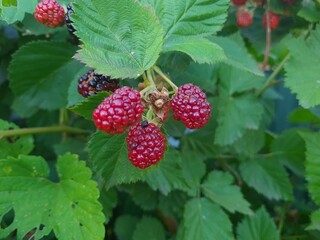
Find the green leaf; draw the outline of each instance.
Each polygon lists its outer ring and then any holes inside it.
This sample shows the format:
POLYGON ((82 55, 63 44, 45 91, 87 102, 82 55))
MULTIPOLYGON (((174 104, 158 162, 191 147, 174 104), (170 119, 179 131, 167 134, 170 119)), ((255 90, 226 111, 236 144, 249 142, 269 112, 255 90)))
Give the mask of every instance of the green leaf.
POLYGON ((162 194, 166 195, 173 190, 176 189, 184 190, 188 188, 188 186, 182 169, 183 164, 179 152, 169 149, 166 153, 164 159, 161 160, 158 168, 152 171, 146 175, 145 180, 153 190, 159 190, 162 194))
POLYGON ((223 211, 222 209, 215 204, 204 198, 199 199, 193 199, 188 202, 185 207, 184 218, 184 240, 196 240, 194 239, 208 240, 217 239, 230 240, 234 239, 232 232, 232 225, 228 217, 223 211))
POLYGON ((253 130, 258 130, 263 113, 263 106, 253 94, 245 94, 247 95, 236 96, 238 97, 226 96, 221 96, 218 105, 218 126, 216 132, 215 139, 215 143, 221 145, 229 145, 233 143, 238 139, 242 137, 248 129, 253 130), (241 118, 238 117, 241 116, 241 118))
POLYGON ((196 62, 201 64, 204 63, 215 64, 213 63, 223 62, 227 60, 226 55, 225 57, 224 51, 220 46, 204 38, 183 38, 171 43, 171 45, 166 45, 163 50, 165 52, 175 51, 179 51, 187 54, 196 62))
POLYGON ((111 189, 107 191, 107 190, 103 188, 103 189, 100 190, 100 196, 99 200, 103 207, 103 212, 105 216, 106 220, 105 223, 108 223, 110 219, 112 216, 112 212, 115 207, 116 207, 117 203, 117 193, 115 189, 111 189))
POLYGON ((286 73, 285 84, 293 93, 297 94, 297 97, 301 106, 305 108, 309 108, 320 104, 320 77, 320 68, 318 67, 320 64, 320 59, 314 57, 320 54, 320 45, 318 44, 320 40, 320 28, 316 29, 318 30, 313 31, 307 41, 305 41, 302 39, 291 39, 286 43, 289 49, 291 54, 291 58, 285 67, 286 73))
POLYGON ((229 0, 184 0, 186 1, 174 0, 170 1, 166 0, 154 1, 156 0, 141 0, 142 4, 153 8, 164 28, 165 45, 172 45, 177 39, 195 37, 202 37, 209 36, 218 32, 222 28, 227 16, 227 12, 229 5, 229 0))
POLYGON ((183 166, 183 173, 188 185, 189 185, 190 190, 188 191, 190 195, 195 196, 200 190, 200 186, 201 180, 205 174, 206 172, 206 167, 204 161, 203 156, 199 156, 198 152, 192 151, 182 151, 181 156, 182 156, 183 166))
POLYGON ((165 240, 165 231, 160 221, 155 218, 151 217, 147 217, 145 216, 137 223, 136 228, 133 234, 133 240, 147 240, 145 239, 152 240, 165 240))
POLYGON ((269 199, 273 199, 278 200, 282 199, 285 200, 292 200, 293 198, 292 186, 289 180, 287 172, 277 159, 273 158, 262 158, 260 159, 252 160, 242 163, 240 167, 241 174, 244 180, 249 186, 254 188, 255 190, 269 199))
POLYGON ((136 228, 137 223, 139 219, 136 217, 129 215, 122 215, 116 219, 115 226, 115 232, 118 240, 132 240, 132 237, 134 232, 136 228))
POLYGON ((2 6, 4 7, 17 6, 17 0, 2 0, 2 6))
POLYGON ((2 138, 1 135, 1 131, 5 130, 14 129, 19 129, 18 126, 13 123, 10 123, 0 119, 0 159, 5 158, 9 156, 14 157, 16 157, 21 154, 28 154, 33 150, 34 146, 33 142, 33 138, 31 135, 27 135, 18 137, 8 137, 2 138))
POLYGON ((87 98, 79 104, 75 106, 74 106, 69 110, 71 110, 81 116, 88 120, 93 120, 92 115, 93 112, 95 108, 97 108, 99 104, 101 104, 105 98, 109 96, 111 94, 108 92, 100 92, 87 98))
POLYGON ((262 72, 258 68, 257 64, 253 57, 249 55, 247 51, 241 36, 238 33, 237 35, 233 35, 231 39, 231 37, 211 37, 210 40, 218 45, 223 48, 223 49, 228 60, 225 62, 226 64, 239 69, 253 74, 259 76, 263 77, 264 76, 262 72))
POLYGON ((237 68, 223 64, 220 66, 219 73, 221 81, 221 85, 228 93, 230 95, 243 92, 254 89, 260 89, 263 85, 265 81, 265 78, 255 75, 249 72, 244 71, 237 68))
POLYGON ((260 208, 254 215, 246 218, 238 225, 237 230, 238 236, 238 240, 280 240, 279 232, 277 230, 276 226, 274 222, 265 209, 266 208, 260 208))
POLYGON ((301 134, 304 139, 306 143, 306 178, 308 182, 307 186, 313 200, 319 205, 320 205, 320 181, 319 177, 320 169, 320 150, 319 146, 320 138, 320 133, 304 133, 302 134, 301 134))
POLYGON ((311 221, 311 223, 307 228, 307 230, 318 230, 319 232, 320 228, 320 210, 316 210, 318 211, 313 212, 310 217, 311 221))
POLYGON ((265 128, 261 127, 257 130, 246 130, 246 131, 242 137, 233 143, 232 148, 239 154, 246 157, 253 158, 257 152, 258 153, 264 146, 265 142, 265 128))
POLYGON ((234 180, 232 176, 228 173, 221 172, 215 171, 209 174, 207 179, 202 185, 203 194, 209 199, 216 203, 220 205, 232 213, 236 211, 245 214, 253 214, 250 208, 250 204, 245 200, 238 186, 233 185, 234 180))
POLYGON ((128 183, 135 182, 142 179, 150 170, 155 168, 155 166, 152 166, 146 169, 142 170, 133 166, 129 160, 127 156, 127 146, 125 140, 126 134, 116 135, 108 135, 105 133, 98 131, 91 138, 88 144, 88 147, 91 164, 93 165, 94 170, 97 174, 102 176, 104 185, 105 183, 107 188, 116 185, 123 183, 128 183))
POLYGON ((302 177, 304 176, 304 172, 305 152, 306 149, 304 139, 300 135, 299 129, 291 129, 283 133, 272 142, 271 147, 272 154, 274 154, 275 158, 279 160, 283 164, 296 174, 302 177))
POLYGON ((136 2, 132 0, 80 0, 73 4, 75 13, 71 17, 74 22, 74 26, 76 29, 76 35, 80 38, 83 43, 82 48, 79 52, 78 58, 85 63, 96 70, 99 73, 117 78, 136 78, 146 70, 153 66, 159 56, 161 50, 163 39, 162 29, 156 18, 151 11, 142 7, 136 2))
POLYGON ((10 77, 10 86, 16 96, 15 103, 15 108, 20 114, 28 116, 31 109, 50 109, 48 110, 58 109, 67 105, 68 91, 69 86, 72 80, 79 77, 79 73, 83 67, 80 63, 72 59, 75 49, 74 47, 68 44, 64 43, 50 41, 40 41, 36 42, 32 42, 25 45, 21 48, 13 55, 13 59, 9 67, 10 77))
POLYGON ((317 7, 316 3, 312 1, 308 1, 310 2, 303 3, 303 6, 299 11, 297 15, 300 17, 301 17, 310 22, 319 22, 320 20, 320 12, 318 8, 317 7))
POLYGON ((320 124, 320 118, 318 117, 311 111, 309 109, 297 108, 291 112, 288 118, 288 120, 292 123, 313 123, 320 124))
POLYGON ((147 184, 141 183, 135 183, 133 187, 131 196, 134 203, 139 206, 144 210, 146 210, 146 211, 155 209, 157 207, 158 193, 150 188, 147 184))
POLYGON ((33 13, 38 3, 38 0, 30 0, 26 1, 24 0, 20 0, 14 1, 16 0, 10 0, 10 4, 4 4, 7 2, 3 2, 3 5, 1 9, 1 19, 5 21, 8 24, 12 24, 18 21, 22 21, 24 19, 25 13, 33 13))
POLYGON ((0 177, 1 181, 0 188, 0 214, 1 218, 13 208, 15 215, 14 221, 8 226, 0 232, 0 238, 3 239, 17 228, 17 238, 22 239, 30 230, 35 230, 34 239, 40 239, 49 234, 52 230, 57 238, 63 240, 77 239, 81 240, 90 239, 102 240, 104 237, 104 217, 102 213, 102 207, 98 201, 99 193, 96 182, 90 180, 91 176, 90 170, 86 167, 84 162, 78 160, 76 155, 66 154, 58 159, 56 168, 60 179, 58 183, 52 182, 47 178, 49 174, 49 169, 45 160, 40 157, 26 156, 21 155, 18 159, 12 158, 4 159, 0 160, 0 177))
MULTIPOLYGON (((85 140, 81 140, 83 141, 73 138, 69 138, 66 140, 64 140, 60 142, 60 143, 53 146, 54 151, 57 156, 62 155, 66 153, 71 153, 76 154, 78 155, 80 159, 88 159, 88 155, 86 147, 86 142, 85 140)), ((50 139, 52 138, 51 134, 50 136, 49 135, 50 139)))

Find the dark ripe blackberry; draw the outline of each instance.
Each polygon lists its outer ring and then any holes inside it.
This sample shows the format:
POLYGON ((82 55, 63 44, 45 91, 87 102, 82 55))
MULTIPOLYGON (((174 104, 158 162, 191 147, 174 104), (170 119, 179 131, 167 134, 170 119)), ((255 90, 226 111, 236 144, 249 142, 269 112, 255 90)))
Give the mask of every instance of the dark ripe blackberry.
POLYGON ((90 70, 90 71, 81 77, 78 82, 78 93, 85 97, 88 97, 102 91, 109 91, 114 92, 118 87, 119 89, 119 84, 120 80, 118 79, 112 79, 108 76, 101 75, 96 73, 95 72, 94 70, 90 70))
POLYGON ((141 122, 141 124, 142 128, 143 128, 147 127, 149 123, 147 122, 149 121, 145 120, 141 122))
POLYGON ((74 13, 73 9, 72 8, 71 4, 68 4, 67 7, 67 11, 65 15, 65 22, 69 32, 72 34, 76 31, 72 24, 73 24, 73 22, 70 18, 70 15, 74 13))

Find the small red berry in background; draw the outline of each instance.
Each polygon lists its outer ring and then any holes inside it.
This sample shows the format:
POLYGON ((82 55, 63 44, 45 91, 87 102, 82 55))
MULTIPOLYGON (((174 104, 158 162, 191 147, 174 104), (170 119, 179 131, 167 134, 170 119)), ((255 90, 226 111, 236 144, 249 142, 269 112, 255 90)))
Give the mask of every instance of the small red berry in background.
MULTIPOLYGON (((270 29, 273 30, 277 28, 279 24, 280 20, 279 16, 276 14, 270 11, 268 13, 270 21, 270 29)), ((267 28, 267 13, 265 13, 263 17, 263 19, 262 23, 264 28, 267 28)))
POLYGON ((246 4, 247 0, 231 0, 232 3, 236 6, 242 6, 246 4))
POLYGON ((166 149, 166 139, 160 129, 156 125, 152 123, 148 123, 147 121, 143 121, 143 122, 131 127, 127 136, 126 139, 128 150, 128 157, 132 164, 137 167, 143 169, 155 164, 162 158, 166 149))
POLYGON ((250 26, 251 24, 252 26, 253 20, 252 14, 249 11, 241 9, 240 8, 237 12, 237 25, 242 28, 246 28, 250 26))
POLYGON ((136 90, 126 86, 116 90, 113 94, 106 98, 104 100, 93 112, 93 117, 95 124, 98 129, 103 131, 109 134, 120 134, 125 132, 128 127, 136 124, 141 121, 144 108, 141 99, 140 93, 136 90))
POLYGON ((43 0, 42 2, 38 3, 34 12, 34 16, 38 22, 42 23, 43 24, 48 27, 53 28, 63 25, 64 23, 65 16, 63 7, 55 0, 43 0))
POLYGON ((206 95, 199 87, 192 84, 186 84, 179 87, 177 92, 174 96, 171 102, 171 107, 174 113, 173 116, 174 120, 182 121, 184 125, 190 129, 196 129, 201 128, 207 124, 208 124, 211 112, 211 107, 210 103, 206 99, 206 95))

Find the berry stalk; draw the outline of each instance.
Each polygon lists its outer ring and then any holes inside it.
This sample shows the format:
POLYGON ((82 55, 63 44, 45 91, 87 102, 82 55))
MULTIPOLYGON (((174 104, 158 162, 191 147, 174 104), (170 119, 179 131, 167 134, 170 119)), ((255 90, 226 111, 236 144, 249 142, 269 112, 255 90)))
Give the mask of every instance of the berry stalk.
POLYGON ((176 92, 178 91, 178 87, 163 73, 159 67, 155 66, 154 65, 153 69, 156 73, 160 75, 173 89, 175 93, 176 92))

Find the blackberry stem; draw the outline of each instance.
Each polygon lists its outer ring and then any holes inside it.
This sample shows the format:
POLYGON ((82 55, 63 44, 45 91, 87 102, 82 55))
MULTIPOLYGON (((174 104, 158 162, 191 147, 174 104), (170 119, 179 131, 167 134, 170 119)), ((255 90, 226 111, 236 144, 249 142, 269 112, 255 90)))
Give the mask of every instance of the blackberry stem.
POLYGON ((4 138, 5 137, 19 136, 24 135, 36 134, 53 133, 58 132, 76 134, 89 134, 89 132, 85 130, 77 128, 70 127, 68 126, 60 125, 60 126, 40 127, 32 128, 28 128, 16 129, 0 131, 0 139, 4 138))
POLYGON ((152 77, 152 74, 150 69, 148 69, 147 72, 147 78, 153 88, 153 89, 157 89, 156 85, 152 77))
POLYGON ((156 73, 160 75, 173 89, 175 93, 176 92, 178 91, 178 87, 163 73, 159 67, 155 66, 154 65, 153 69, 156 73))

